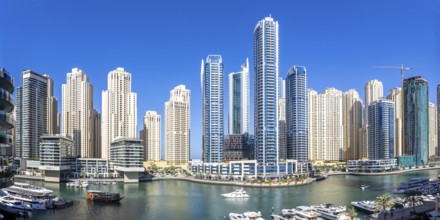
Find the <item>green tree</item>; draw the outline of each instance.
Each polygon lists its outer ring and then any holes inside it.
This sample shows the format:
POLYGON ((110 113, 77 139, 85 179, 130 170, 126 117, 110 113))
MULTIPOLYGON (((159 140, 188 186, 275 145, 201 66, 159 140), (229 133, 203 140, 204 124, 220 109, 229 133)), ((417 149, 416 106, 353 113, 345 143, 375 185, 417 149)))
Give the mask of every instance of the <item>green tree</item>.
POLYGON ((388 209, 393 207, 394 205, 394 204, 391 200, 391 196, 387 194, 385 194, 378 196, 376 199, 374 207, 373 207, 375 211, 380 211, 384 213, 384 220, 386 220, 387 210, 388 209))
POLYGON ((348 211, 348 216, 349 216, 351 220, 353 220, 357 217, 357 213, 354 207, 351 207, 348 211))

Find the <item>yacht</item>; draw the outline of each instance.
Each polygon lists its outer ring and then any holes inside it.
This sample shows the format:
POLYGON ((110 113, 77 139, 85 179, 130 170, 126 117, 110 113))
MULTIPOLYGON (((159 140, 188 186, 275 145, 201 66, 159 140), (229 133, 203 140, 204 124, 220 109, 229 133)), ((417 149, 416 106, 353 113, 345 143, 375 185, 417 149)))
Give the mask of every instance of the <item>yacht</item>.
POLYGON ((229 216, 230 220, 265 220, 262 217, 261 212, 245 212, 242 214, 234 213, 230 213, 229 216))
POLYGON ((347 215, 345 206, 335 206, 331 204, 320 204, 322 205, 312 206, 313 210, 317 212, 320 216, 321 217, 328 220, 350 220, 351 218, 347 215))
POLYGON ((320 218, 319 218, 319 214, 312 209, 314 208, 307 206, 299 206, 295 208, 297 209, 292 209, 295 214, 296 217, 300 217, 301 218, 310 220, 311 219, 322 219, 320 218))
POLYGON ((424 186, 428 185, 430 181, 428 178, 413 178, 413 179, 406 181, 400 183, 399 187, 396 188, 393 192, 395 193, 402 194, 407 192, 413 190, 421 191, 424 186))
POLYGON ((19 211, 29 212, 32 211, 32 208, 28 205, 23 204, 21 201, 16 200, 13 198, 6 196, 4 197, 0 197, 0 202, 11 205, 13 208, 19 211))
POLYGON ((246 193, 247 192, 243 190, 243 188, 242 188, 240 189, 239 189, 233 192, 224 194, 221 194, 222 197, 229 198, 247 198, 250 196, 246 193))
POLYGON ((53 193, 53 191, 45 188, 25 183, 18 182, 14 182, 14 185, 11 186, 7 188, 4 189, 9 192, 11 192, 10 191, 18 193, 25 193, 35 195, 41 195, 39 196, 49 195, 53 193))
POLYGON ((373 201, 354 201, 350 203, 354 206, 354 208, 362 212, 368 213, 371 214, 376 212, 374 208, 374 207, 376 203, 373 201))

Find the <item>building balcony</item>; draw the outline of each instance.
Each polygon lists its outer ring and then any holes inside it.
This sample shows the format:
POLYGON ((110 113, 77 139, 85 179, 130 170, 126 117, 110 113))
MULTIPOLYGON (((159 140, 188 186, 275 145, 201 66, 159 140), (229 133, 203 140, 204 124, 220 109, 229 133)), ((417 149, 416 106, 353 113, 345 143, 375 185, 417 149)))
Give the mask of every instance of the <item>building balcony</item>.
POLYGON ((6 112, 10 112, 13 110, 14 106, 14 99, 12 93, 2 88, 0 88, 0 110, 2 110, 6 112))
POLYGON ((8 113, 4 111, 0 110, 0 131, 12 129, 14 125, 14 120, 12 114, 8 113))
POLYGON ((0 68, 0 88, 2 88, 10 92, 11 93, 13 93, 14 89, 14 81, 12 77, 4 68, 0 68))

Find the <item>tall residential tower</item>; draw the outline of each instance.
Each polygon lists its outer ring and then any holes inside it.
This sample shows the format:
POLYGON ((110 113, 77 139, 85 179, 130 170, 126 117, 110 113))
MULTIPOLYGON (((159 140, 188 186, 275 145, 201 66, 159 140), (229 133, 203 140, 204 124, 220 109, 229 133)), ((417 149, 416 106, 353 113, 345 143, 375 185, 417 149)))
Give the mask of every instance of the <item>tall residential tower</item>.
POLYGON ((279 71, 279 58, 279 53, 278 22, 271 17, 267 17, 258 22, 254 30, 254 121, 255 143, 255 158, 258 163, 260 172, 265 176, 269 173, 279 174, 278 165, 278 115, 279 71))
POLYGON ((241 72, 233 72, 229 74, 229 134, 240 134, 249 133, 250 119, 250 93, 249 70, 249 62, 246 58, 246 63, 241 66, 241 72))
POLYGON ((147 111, 144 117, 143 125, 144 129, 141 132, 141 139, 143 139, 144 153, 144 160, 148 160, 159 161, 161 160, 161 116, 155 111, 147 111))
POLYGON ((224 77, 222 57, 219 55, 209 55, 206 60, 206 64, 202 59, 201 74, 202 91, 203 127, 203 161, 208 163, 215 162, 223 162, 223 147, 224 125, 224 77))
POLYGON ((108 89, 102 92, 102 139, 101 158, 110 159, 110 146, 113 141, 114 140, 119 137, 132 138, 136 138, 136 133, 137 125, 136 121, 137 115, 137 94, 131 91, 131 74, 120 67, 115 70, 109 72, 108 77, 108 89))

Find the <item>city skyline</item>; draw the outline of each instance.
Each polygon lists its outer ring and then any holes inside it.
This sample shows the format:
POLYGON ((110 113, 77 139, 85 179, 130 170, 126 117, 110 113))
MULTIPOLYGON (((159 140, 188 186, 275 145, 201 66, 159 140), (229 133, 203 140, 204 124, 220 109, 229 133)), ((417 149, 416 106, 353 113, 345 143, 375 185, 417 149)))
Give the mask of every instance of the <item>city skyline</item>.
MULTIPOLYGON (((439 83, 437 71, 427 71, 419 74, 419 70, 427 69, 422 65, 417 66, 408 59, 397 60, 395 59, 383 60, 380 62, 362 62, 366 65, 355 65, 358 70, 372 73, 370 77, 368 74, 359 74, 359 82, 355 83, 338 84, 335 80, 328 81, 320 85, 315 83, 322 80, 316 80, 322 78, 325 80, 326 75, 324 71, 319 71, 318 66, 327 63, 318 59, 314 62, 291 61, 287 60, 289 57, 282 54, 288 52, 291 48, 283 46, 290 43, 301 44, 301 42, 296 42, 295 35, 286 35, 288 29, 295 29, 290 25, 295 23, 283 18, 286 13, 276 13, 272 12, 273 17, 278 21, 282 27, 280 34, 280 41, 282 46, 280 46, 281 59, 280 64, 280 76, 285 78, 287 70, 286 66, 299 65, 307 66, 309 82, 309 87, 321 92, 326 88, 333 87, 343 91, 353 88, 362 93, 359 95, 363 97, 361 86, 353 86, 363 84, 372 79, 377 79, 384 82, 384 92, 386 95, 391 87, 401 86, 399 75, 397 70, 378 70, 370 69, 369 66, 382 64, 386 65, 403 63, 415 66, 415 70, 411 72, 407 72, 408 77, 412 75, 420 75, 430 82, 430 101, 434 101, 435 93, 435 85, 439 83), (367 76, 368 80, 361 80, 367 76), (374 71, 379 74, 373 74, 374 71)), ((105 90, 99 79, 105 78, 106 73, 112 69, 121 66, 127 69, 132 74, 133 80, 133 92, 144 95, 148 92, 139 88, 153 86, 154 82, 142 78, 143 74, 151 79, 157 77, 154 71, 148 72, 148 68, 144 71, 133 65, 126 63, 122 63, 124 59, 118 62, 102 64, 98 65, 102 69, 97 71, 93 65, 86 62, 82 62, 77 59, 67 59, 55 68, 52 65, 36 64, 32 62, 26 63, 27 58, 22 61, 12 61, 12 67, 11 67, 7 48, 8 38, 4 36, 0 38, 0 46, 7 49, 1 49, 0 60, 1 64, 9 70, 13 75, 16 81, 17 88, 21 83, 18 79, 22 71, 16 72, 28 66, 33 71, 50 74, 49 75, 54 77, 55 96, 58 98, 59 107, 61 100, 60 92, 62 83, 65 82, 65 73, 72 68, 77 67, 83 69, 91 75, 91 84, 96 85, 94 94, 95 108, 102 114, 100 92, 105 90)), ((188 89, 195 91, 192 98, 194 101, 191 107, 194 111, 192 119, 193 128, 191 132, 191 158, 201 158, 201 121, 199 115, 201 107, 199 107, 201 100, 198 87, 191 83, 185 83, 198 78, 199 74, 191 67, 187 71, 185 67, 182 76, 190 78, 182 80, 178 77, 173 82, 168 78, 164 78, 164 83, 157 83, 164 88, 165 92, 152 92, 153 96, 159 94, 160 97, 166 97, 169 91, 174 85, 181 84, 187 85, 188 89), (180 82, 175 82, 180 79, 180 82)), ((167 98, 148 97, 138 98, 138 112, 143 112, 149 109, 155 110, 163 116, 163 103, 167 98), (157 102, 161 103, 159 105, 153 104, 157 102)), ((242 22, 248 27, 240 30, 240 34, 247 34, 245 40, 247 44, 252 44, 252 26, 260 19, 267 16, 270 12, 262 13, 253 17, 250 25, 248 21, 242 22)), ((228 55, 220 51, 218 54, 222 55, 225 60, 225 74, 235 71, 242 62, 243 58, 239 59, 236 57, 228 55)), ((202 54, 216 54, 215 48, 202 49, 202 54)), ((251 57, 252 49, 247 48, 240 56, 245 57, 251 57)), ((141 120, 142 114, 138 114, 136 131, 140 131, 141 120)), ((250 68, 251 83, 253 80, 254 69, 250 68)), ((197 56, 190 55, 197 60, 207 55, 197 56)), ((198 66, 198 61, 186 65, 194 66, 198 66)), ((228 40, 224 40, 219 43, 221 45, 227 44, 228 40)), ((225 115, 224 125, 227 125, 227 115, 225 115)), ((340 77, 345 74, 338 75, 332 74, 333 76, 340 77)), ((226 82, 224 81, 225 86, 224 90, 227 91, 226 82)), ((225 135, 227 126, 223 127, 225 135)), ((226 99, 224 110, 228 109, 226 106, 226 99)), ((238 44, 232 43, 235 47, 238 44)), ((12 53, 13 57, 18 57, 12 53)), ((137 62, 142 63, 139 59, 137 62)), ((251 59, 251 66, 253 62, 251 59)))

